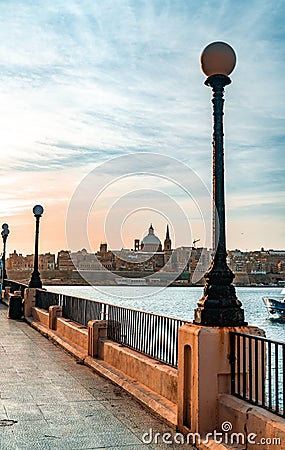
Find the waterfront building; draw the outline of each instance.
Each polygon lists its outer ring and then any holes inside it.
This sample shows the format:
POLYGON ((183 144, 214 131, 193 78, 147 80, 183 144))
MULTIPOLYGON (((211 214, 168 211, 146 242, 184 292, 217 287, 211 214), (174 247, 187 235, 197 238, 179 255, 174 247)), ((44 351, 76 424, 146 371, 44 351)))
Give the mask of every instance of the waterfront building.
MULTIPOLYGON (((24 256, 20 253, 18 254, 16 250, 14 250, 13 253, 9 254, 9 258, 7 258, 6 262, 6 266, 8 270, 32 270, 34 263, 34 255, 32 254, 24 256)), ((39 255, 39 270, 55 270, 55 254, 48 253, 39 255)))
POLYGON ((57 269, 60 270, 74 270, 75 268, 71 258, 71 252, 67 250, 62 250, 58 252, 57 263, 57 269))
POLYGON ((6 261, 6 269, 9 270, 21 270, 25 268, 26 261, 26 257, 25 257, 20 253, 19 255, 15 249, 13 252, 14 253, 10 253, 9 256, 6 261))
POLYGON ((103 268, 111 271, 115 269, 115 256, 113 252, 109 250, 108 251, 107 243, 101 243, 99 252, 96 253, 96 257, 99 263, 101 270, 103 266, 103 268))
POLYGON ((71 252, 70 256, 72 260, 73 264, 77 270, 86 270, 90 271, 95 270, 99 270, 101 269, 101 265, 94 253, 88 253, 86 249, 82 249, 82 250, 75 252, 71 252))

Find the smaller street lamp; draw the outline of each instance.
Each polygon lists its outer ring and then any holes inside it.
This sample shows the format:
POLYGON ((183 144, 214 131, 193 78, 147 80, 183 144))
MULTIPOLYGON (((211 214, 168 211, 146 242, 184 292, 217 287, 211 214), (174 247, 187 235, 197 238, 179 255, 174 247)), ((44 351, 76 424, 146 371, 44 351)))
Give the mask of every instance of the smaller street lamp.
POLYGON ((3 223, 5 224, 2 224, 2 230, 1 234, 3 241, 3 245, 2 264, 2 288, 4 288, 4 280, 8 279, 7 278, 6 267, 5 263, 6 261, 6 243, 8 236, 10 232, 7 223, 3 223))
POLYGON ((43 207, 40 205, 35 205, 33 209, 34 216, 36 217, 36 222, 35 239, 35 243, 34 264, 34 268, 29 285, 30 288, 42 288, 42 282, 40 276, 40 274, 38 268, 38 254, 39 232, 39 226, 40 218, 42 215, 44 211, 43 207))

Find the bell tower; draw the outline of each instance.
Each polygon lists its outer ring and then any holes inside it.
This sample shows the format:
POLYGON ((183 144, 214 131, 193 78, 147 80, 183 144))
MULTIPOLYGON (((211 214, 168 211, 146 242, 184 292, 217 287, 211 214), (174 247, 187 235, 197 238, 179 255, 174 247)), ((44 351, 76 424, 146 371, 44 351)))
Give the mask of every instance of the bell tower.
POLYGON ((164 265, 167 264, 167 263, 171 257, 172 253, 171 241, 169 233, 169 227, 167 224, 166 232, 166 236, 164 242, 164 265))

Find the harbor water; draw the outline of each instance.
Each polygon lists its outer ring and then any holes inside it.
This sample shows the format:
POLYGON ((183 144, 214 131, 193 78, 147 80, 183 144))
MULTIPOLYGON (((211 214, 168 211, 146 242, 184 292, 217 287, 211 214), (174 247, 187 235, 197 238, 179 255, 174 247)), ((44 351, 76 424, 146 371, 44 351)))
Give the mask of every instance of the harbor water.
MULTIPOLYGON (((193 321, 194 311, 197 305, 197 301, 202 297, 203 292, 203 288, 199 287, 171 287, 155 289, 148 286, 44 286, 50 291, 98 301, 141 310, 191 321, 193 321)), ((239 287, 235 290, 245 312, 245 320, 251 325, 255 325, 263 329, 266 333, 266 337, 270 339, 285 342, 285 320, 280 319, 269 316, 262 300, 262 296, 275 296, 280 294, 281 288, 273 287, 239 287)))

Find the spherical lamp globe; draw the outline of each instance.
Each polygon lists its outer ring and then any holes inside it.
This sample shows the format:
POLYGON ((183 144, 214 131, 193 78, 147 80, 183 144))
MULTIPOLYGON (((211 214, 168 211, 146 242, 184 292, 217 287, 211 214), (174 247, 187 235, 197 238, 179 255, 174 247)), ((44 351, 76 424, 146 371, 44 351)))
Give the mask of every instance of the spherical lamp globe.
POLYGON ((219 74, 228 76, 234 70, 236 63, 236 55, 232 47, 228 44, 224 42, 213 42, 206 47, 203 51, 200 58, 202 71, 208 76, 219 74))
POLYGON ((33 212, 36 217, 40 217, 43 214, 44 210, 42 206, 40 205, 35 205, 33 209, 33 212))

